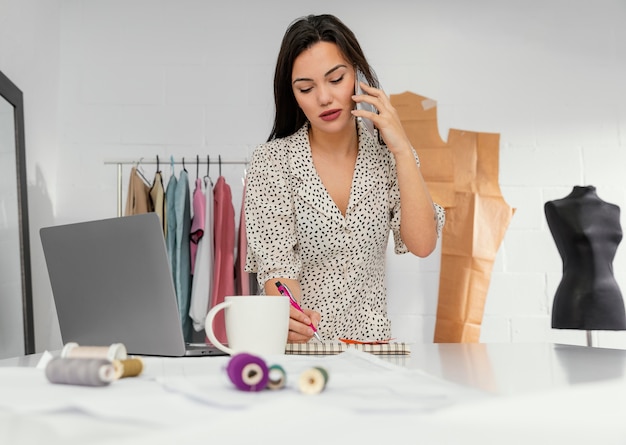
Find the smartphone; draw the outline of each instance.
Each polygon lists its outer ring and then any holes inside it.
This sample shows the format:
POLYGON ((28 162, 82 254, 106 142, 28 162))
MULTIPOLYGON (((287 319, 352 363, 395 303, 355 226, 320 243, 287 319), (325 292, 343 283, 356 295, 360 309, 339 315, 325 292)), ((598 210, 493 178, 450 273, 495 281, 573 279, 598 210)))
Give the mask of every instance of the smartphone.
MULTIPOLYGON (((369 83, 363 72, 357 68, 355 78, 355 94, 358 95, 366 94, 360 86, 360 82, 362 82, 369 86, 369 83)), ((356 103, 356 109, 361 110, 369 111, 378 114, 378 110, 372 105, 368 103, 364 102, 356 103)), ((373 137, 377 137, 376 131, 373 123, 370 119, 366 118, 361 118, 366 128, 373 137)))

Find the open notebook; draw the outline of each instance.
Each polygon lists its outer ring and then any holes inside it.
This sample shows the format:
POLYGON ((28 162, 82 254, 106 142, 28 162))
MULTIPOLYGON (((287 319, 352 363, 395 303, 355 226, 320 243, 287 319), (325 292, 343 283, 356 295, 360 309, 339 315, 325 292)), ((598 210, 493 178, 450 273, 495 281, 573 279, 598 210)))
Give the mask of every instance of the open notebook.
POLYGON ((341 353, 349 349, 355 349, 377 355, 410 355, 410 343, 394 342, 374 344, 351 343, 337 342, 327 342, 321 343, 312 341, 304 344, 298 343, 288 343, 286 347, 286 354, 301 355, 332 355, 341 353))

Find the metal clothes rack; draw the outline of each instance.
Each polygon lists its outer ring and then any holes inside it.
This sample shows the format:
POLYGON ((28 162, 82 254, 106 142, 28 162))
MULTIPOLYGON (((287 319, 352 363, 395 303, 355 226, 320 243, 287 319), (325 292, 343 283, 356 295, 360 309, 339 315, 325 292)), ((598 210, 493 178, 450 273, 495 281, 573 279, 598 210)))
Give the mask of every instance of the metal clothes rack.
MULTIPOLYGON (((206 159, 200 159, 199 155, 195 159, 187 160, 183 157, 177 159, 172 157, 164 162, 157 157, 153 159, 142 158, 138 160, 136 159, 106 159, 104 162, 105 165, 116 165, 117 183, 117 216, 123 216, 123 207, 122 203, 123 199, 123 165, 130 165, 136 166, 143 165, 182 165, 186 168, 192 165, 220 165, 248 165, 249 161, 247 159, 243 160, 223 160, 220 155, 217 159, 211 159, 208 155, 206 159)), ((219 173, 221 176, 221 167, 219 173)))

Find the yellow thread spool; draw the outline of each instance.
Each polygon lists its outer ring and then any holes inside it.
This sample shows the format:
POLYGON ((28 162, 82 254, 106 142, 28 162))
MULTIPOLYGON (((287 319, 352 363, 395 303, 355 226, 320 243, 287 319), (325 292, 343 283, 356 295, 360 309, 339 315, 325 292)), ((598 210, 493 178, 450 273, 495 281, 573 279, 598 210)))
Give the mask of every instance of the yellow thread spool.
POLYGON ((325 388, 328 381, 328 373, 323 367, 315 367, 302 372, 299 379, 298 387, 301 393, 309 395, 321 393, 325 388))
POLYGON ((121 360, 115 360, 114 363, 119 365, 121 369, 121 373, 119 378, 131 377, 135 377, 141 374, 143 370, 143 361, 137 357, 130 358, 121 360))

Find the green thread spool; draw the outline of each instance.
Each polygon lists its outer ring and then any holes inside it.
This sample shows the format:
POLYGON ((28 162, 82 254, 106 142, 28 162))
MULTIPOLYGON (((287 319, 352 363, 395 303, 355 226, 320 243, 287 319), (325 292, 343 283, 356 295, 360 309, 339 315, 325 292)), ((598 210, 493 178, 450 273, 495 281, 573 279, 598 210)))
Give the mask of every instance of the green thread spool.
POLYGON ((275 365, 270 366, 268 372, 268 377, 267 388, 271 390, 278 390, 283 388, 286 386, 287 378, 285 370, 278 364, 273 364, 275 365))

